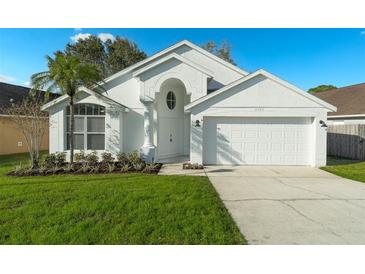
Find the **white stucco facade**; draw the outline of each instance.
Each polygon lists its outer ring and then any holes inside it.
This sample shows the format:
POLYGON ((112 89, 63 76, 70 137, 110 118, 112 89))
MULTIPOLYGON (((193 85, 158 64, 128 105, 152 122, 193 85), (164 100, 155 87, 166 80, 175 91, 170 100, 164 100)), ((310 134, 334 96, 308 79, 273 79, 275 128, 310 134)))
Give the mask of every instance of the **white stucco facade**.
MULTIPOLYGON (((78 92, 76 104, 93 104, 105 107, 105 142, 103 151, 108 151, 114 153, 138 150, 146 160, 158 162, 172 157, 183 156, 189 157, 191 162, 209 164, 293 164, 321 166, 326 164, 326 129, 320 121, 327 122, 327 112, 334 111, 336 108, 262 70, 250 74, 222 60, 187 41, 183 41, 152 56, 112 76, 105 80, 105 90, 100 94, 85 89, 78 92), (213 81, 222 87, 208 94, 208 84, 213 81), (257 135, 256 144, 244 135, 248 132, 252 132, 253 136, 257 135), (278 133, 281 138, 265 138, 278 133), (217 146, 224 140, 223 150, 217 146), (276 154, 274 147, 281 150, 276 154), (224 132, 218 132, 220 126, 224 132), (292 142, 292 146, 285 145, 292 142)), ((67 151, 65 126, 66 116, 65 110, 68 104, 68 96, 63 96, 43 106, 50 114, 50 152, 67 151)))

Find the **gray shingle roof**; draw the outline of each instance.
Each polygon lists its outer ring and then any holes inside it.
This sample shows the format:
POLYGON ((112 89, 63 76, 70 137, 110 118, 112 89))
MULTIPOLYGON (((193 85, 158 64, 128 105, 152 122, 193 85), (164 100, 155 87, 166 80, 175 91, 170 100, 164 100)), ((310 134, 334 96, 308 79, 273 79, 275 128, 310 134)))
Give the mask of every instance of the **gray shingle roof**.
MULTIPOLYGON (((6 83, 2 82, 0 82, 0 114, 2 108, 5 108, 11 105, 11 103, 18 103, 22 101, 29 93, 31 89, 29 87, 25 87, 6 83)), ((50 94, 50 100, 54 99, 60 95, 57 94, 50 94)), ((44 91, 38 91, 36 92, 40 92, 44 95, 44 91)))
POLYGON ((337 106, 337 112, 333 112, 328 114, 329 116, 336 115, 346 115, 365 114, 365 83, 360 83, 362 84, 353 85, 321 92, 316 93, 312 94, 319 98, 333 105, 337 106))

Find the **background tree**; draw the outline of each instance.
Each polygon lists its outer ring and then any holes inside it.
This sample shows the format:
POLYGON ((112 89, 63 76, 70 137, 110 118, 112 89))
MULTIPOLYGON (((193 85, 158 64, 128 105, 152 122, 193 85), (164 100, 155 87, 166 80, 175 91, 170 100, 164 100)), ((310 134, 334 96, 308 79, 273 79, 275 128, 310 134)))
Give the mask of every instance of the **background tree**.
POLYGON ((338 88, 337 87, 333 85, 319 85, 319 86, 309 89, 308 92, 312 94, 315 93, 324 91, 334 89, 338 88))
POLYGON ((230 64, 236 65, 236 64, 232 58, 231 55, 231 46, 226 40, 222 41, 220 45, 218 45, 213 41, 209 41, 206 43, 202 45, 202 48, 214 54, 220 58, 226 61, 232 63, 230 64))
POLYGON ((65 50, 66 54, 78 57, 82 62, 96 65, 102 73, 103 79, 119 71, 144 59, 148 56, 138 48, 137 44, 127 39, 117 36, 115 40, 111 40, 109 39, 104 42, 95 35, 92 35, 87 38, 78 40, 76 43, 67 43, 65 50))
POLYGON ((110 74, 113 74, 140 61, 145 59, 148 56, 144 52, 140 51, 138 47, 134 42, 118 37, 114 40, 116 41, 107 40, 105 44, 106 44, 106 65, 110 74))
POLYGON ((77 57, 83 62, 91 64, 96 65, 103 74, 103 76, 107 75, 107 69, 105 63, 106 55, 104 43, 96 36, 92 35, 87 38, 78 40, 77 42, 73 44, 69 43, 66 45, 65 52, 68 55, 72 55, 77 57))
POLYGON ((45 133, 48 128, 47 117, 48 119, 47 113, 41 111, 41 106, 46 102, 47 98, 43 93, 36 91, 32 91, 23 101, 13 104, 7 107, 2 110, 5 114, 9 115, 9 119, 14 123, 19 131, 23 134, 28 151, 30 155, 31 162, 31 166, 33 169, 39 167, 39 161, 41 144, 45 133))
POLYGON ((69 96, 70 116, 70 163, 73 164, 74 148, 74 98, 77 91, 80 87, 84 86, 89 88, 98 87, 103 77, 101 72, 97 65, 83 62, 76 56, 66 54, 62 52, 57 52, 54 59, 49 56, 46 56, 47 59, 48 71, 37 73, 31 76, 32 86, 37 89, 47 89, 47 91, 58 90, 69 96))

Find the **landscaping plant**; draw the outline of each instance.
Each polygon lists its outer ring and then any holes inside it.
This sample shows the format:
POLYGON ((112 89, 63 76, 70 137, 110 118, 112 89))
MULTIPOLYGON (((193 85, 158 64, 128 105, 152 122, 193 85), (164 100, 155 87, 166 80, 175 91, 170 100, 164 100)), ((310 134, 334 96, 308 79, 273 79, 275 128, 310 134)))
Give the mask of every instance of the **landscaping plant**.
POLYGON ((75 154, 75 161, 73 164, 66 162, 66 154, 63 152, 52 153, 44 156, 44 158, 39 168, 33 169, 28 166, 23 167, 21 166, 16 166, 15 169, 7 174, 11 176, 42 176, 62 174, 87 174, 110 173, 115 173, 140 172, 150 174, 154 174, 158 173, 162 165, 158 163, 150 164, 146 164, 140 157, 137 151, 127 154, 129 155, 118 153, 117 162, 111 153, 105 152, 101 154, 101 162, 99 159, 97 152, 93 151, 87 154, 83 150, 75 154))
POLYGON ((70 113, 70 163, 72 164, 74 160, 74 128, 75 124, 74 120, 74 111, 75 97, 78 90, 83 87, 91 89, 98 87, 103 88, 99 84, 103 77, 101 72, 96 65, 83 62, 76 56, 71 56, 61 51, 55 52, 55 57, 46 56, 47 59, 48 71, 38 73, 31 75, 32 86, 37 89, 47 89, 47 91, 61 91, 61 93, 68 95, 69 99, 70 113))

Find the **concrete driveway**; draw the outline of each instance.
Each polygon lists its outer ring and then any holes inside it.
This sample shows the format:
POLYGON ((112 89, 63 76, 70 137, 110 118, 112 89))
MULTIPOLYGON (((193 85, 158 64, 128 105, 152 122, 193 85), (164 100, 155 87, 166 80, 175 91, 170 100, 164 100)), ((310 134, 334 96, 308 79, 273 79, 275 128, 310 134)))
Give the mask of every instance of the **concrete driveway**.
POLYGON ((242 233, 250 244, 365 244, 365 184, 345 179, 315 168, 307 167, 277 166, 208 166, 205 171, 242 233))

